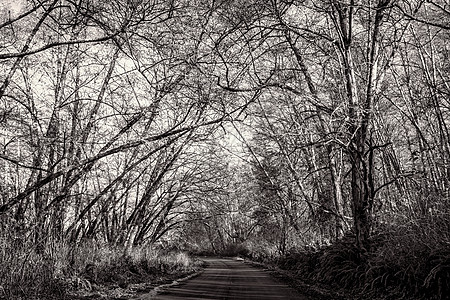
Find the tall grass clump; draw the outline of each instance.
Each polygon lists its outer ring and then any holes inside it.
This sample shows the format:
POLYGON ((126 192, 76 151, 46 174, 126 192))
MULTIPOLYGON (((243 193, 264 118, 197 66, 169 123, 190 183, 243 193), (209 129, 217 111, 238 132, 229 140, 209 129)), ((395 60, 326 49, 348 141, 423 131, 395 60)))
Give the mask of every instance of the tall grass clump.
POLYGON ((450 215, 446 213, 435 213, 408 220, 404 220, 401 224, 389 230, 384 236, 383 242, 369 260, 366 273, 366 284, 365 289, 370 291, 377 290, 387 290, 394 298, 429 299, 446 299, 450 293, 450 215))
POLYGON ((0 299, 44 299, 43 294, 48 299, 63 299, 66 286, 63 279, 64 274, 66 247, 53 245, 53 246, 38 252, 35 247, 28 242, 21 240, 8 238, 6 236, 1 237, 0 252, 0 299))

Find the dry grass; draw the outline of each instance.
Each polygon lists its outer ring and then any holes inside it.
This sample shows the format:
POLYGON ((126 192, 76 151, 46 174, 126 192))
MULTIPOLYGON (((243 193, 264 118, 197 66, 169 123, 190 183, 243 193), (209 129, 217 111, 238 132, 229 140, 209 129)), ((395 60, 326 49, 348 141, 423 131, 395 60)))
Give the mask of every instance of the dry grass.
POLYGON ((130 284, 150 281, 155 282, 169 278, 175 278, 181 275, 191 273, 200 268, 201 264, 182 252, 167 252, 146 247, 137 247, 128 256, 124 256, 123 248, 89 242, 74 247, 64 242, 49 243, 40 254, 31 243, 17 243, 6 237, 2 237, 0 247, 0 299, 16 300, 29 299, 66 299, 68 294, 74 294, 77 290, 92 291, 101 287, 120 287, 124 289, 130 284))
POLYGON ((0 248, 0 282, 0 297, 4 299, 40 299, 40 295, 45 294, 51 294, 55 297, 60 297, 64 292, 64 285, 61 284, 58 270, 59 266, 58 260, 50 253, 46 251, 43 253, 37 253, 35 249, 26 243, 21 245, 11 245, 8 241, 3 238, 0 248))

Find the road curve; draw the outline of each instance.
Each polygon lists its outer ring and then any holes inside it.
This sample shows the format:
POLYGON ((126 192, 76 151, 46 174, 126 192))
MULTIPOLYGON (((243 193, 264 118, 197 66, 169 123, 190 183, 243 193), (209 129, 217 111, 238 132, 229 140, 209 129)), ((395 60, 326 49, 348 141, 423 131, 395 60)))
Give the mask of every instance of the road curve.
POLYGON ((240 299, 259 300, 286 299, 309 300, 309 298, 300 294, 288 286, 278 281, 262 270, 250 266, 241 261, 231 259, 215 258, 205 258, 206 267, 203 273, 199 276, 177 285, 163 290, 152 298, 161 300, 176 299, 240 299))

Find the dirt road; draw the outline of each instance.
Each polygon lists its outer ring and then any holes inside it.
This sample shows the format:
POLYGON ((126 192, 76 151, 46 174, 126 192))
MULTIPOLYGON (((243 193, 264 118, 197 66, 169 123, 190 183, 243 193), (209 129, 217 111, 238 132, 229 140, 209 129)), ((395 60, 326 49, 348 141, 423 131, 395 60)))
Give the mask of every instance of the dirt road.
POLYGON ((148 299, 158 299, 162 300, 175 299, 251 299, 257 300, 286 299, 311 300, 308 297, 297 293, 295 290, 273 278, 265 271, 255 268, 241 261, 229 259, 214 258, 205 259, 207 266, 201 275, 175 286, 164 289, 157 294, 148 299))

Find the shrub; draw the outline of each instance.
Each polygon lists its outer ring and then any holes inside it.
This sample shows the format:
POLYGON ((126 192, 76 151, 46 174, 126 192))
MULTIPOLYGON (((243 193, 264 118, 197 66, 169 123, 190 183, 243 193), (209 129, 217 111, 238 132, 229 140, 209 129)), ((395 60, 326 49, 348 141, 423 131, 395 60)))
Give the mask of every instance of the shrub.
POLYGON ((247 248, 243 243, 232 243, 225 246, 225 247, 220 253, 221 256, 229 256, 227 257, 237 256, 248 257, 250 253, 250 252, 247 248))

